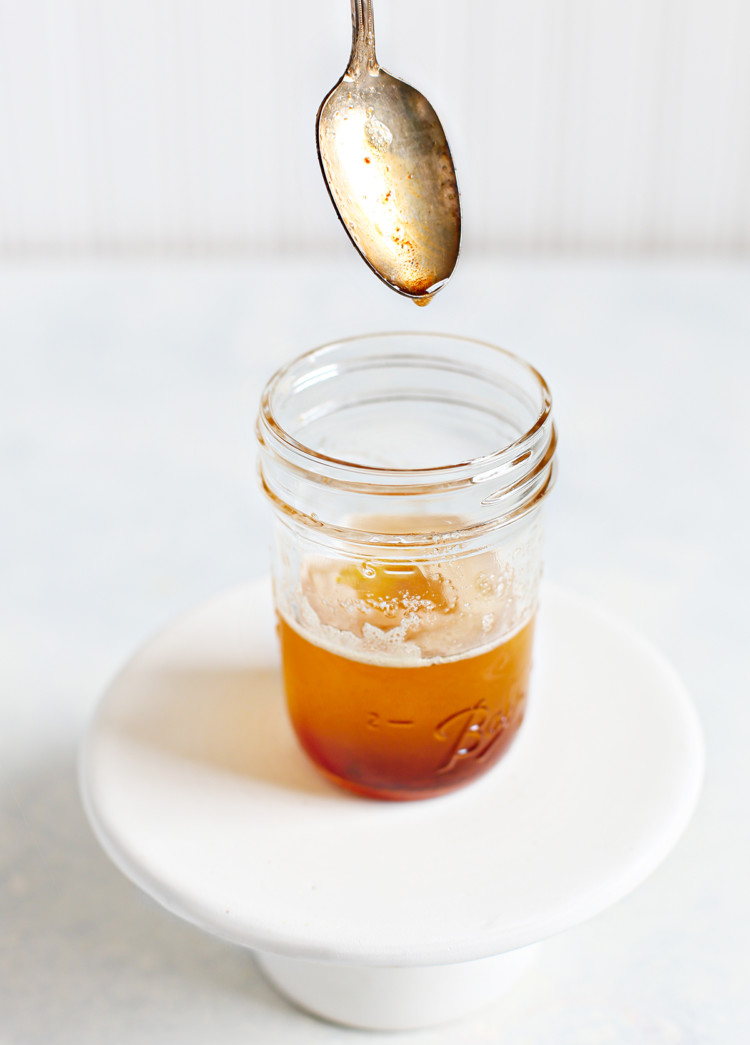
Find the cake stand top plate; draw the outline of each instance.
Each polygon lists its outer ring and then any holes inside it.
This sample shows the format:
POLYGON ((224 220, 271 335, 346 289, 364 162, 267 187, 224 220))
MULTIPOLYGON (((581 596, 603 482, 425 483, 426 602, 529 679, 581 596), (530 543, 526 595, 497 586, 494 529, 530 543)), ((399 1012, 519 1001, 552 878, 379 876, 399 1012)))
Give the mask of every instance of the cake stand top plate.
POLYGON ((700 727, 685 688, 659 652, 623 625, 563 589, 544 588, 527 720, 510 752, 485 777, 457 792, 429 801, 386 803, 348 795, 319 776, 296 744, 284 707, 269 583, 265 581, 226 593, 173 624, 141 649, 105 692, 83 742, 79 770, 86 809, 95 831, 110 857, 132 880, 171 911, 214 934, 256 949, 305 958, 377 965, 430 965, 473 960, 537 942, 604 909, 638 885, 666 856, 687 824, 699 793, 704 764, 700 727))

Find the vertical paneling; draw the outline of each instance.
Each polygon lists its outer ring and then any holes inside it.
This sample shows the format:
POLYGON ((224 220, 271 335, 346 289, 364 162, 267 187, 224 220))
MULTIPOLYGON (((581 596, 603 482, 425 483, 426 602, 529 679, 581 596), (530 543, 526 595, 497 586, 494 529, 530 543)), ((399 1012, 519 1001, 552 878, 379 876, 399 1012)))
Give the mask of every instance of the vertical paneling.
MULTIPOLYGON (((312 132, 318 103, 343 70, 350 42, 349 5, 339 0, 0 0, 0 251, 9 256, 27 250, 184 250, 269 248, 289 251, 343 243, 318 172, 312 132)), ((529 250, 674 249, 733 251, 750 249, 750 7, 744 0, 526 0, 376 0, 379 55, 385 67, 422 88, 442 115, 453 146, 463 195, 467 246, 529 250)))
POLYGON ((681 68, 665 91, 664 110, 672 126, 670 137, 671 153, 664 157, 659 173, 666 221, 661 234, 667 243, 678 238, 697 243, 707 241, 719 248, 735 248, 748 245, 750 228, 750 5, 744 0, 714 0, 709 5, 698 0, 682 0, 681 68))

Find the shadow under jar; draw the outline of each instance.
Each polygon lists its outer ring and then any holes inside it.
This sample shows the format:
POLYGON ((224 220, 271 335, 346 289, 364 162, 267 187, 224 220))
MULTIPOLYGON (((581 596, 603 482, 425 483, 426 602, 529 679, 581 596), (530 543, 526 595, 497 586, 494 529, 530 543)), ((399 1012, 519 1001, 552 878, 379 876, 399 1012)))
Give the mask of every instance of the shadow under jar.
POLYGON ((387 334, 355 338, 318 348, 279 370, 264 389, 257 424, 261 484, 274 509, 272 573, 288 711, 300 743, 317 767, 336 783, 362 795, 395 800, 430 798, 464 785, 490 768, 508 747, 523 721, 531 664, 533 631, 542 569, 542 503, 554 480, 556 438, 549 391, 542 375, 520 358, 486 343, 439 334, 387 334))

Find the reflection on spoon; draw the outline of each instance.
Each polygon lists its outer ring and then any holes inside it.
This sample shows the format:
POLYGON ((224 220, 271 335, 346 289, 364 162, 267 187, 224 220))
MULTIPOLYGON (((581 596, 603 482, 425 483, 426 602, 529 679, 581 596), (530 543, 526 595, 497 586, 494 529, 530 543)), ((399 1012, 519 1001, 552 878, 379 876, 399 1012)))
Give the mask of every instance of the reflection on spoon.
POLYGON ((373 271, 393 289, 425 305, 451 276, 459 253, 461 225, 459 197, 453 160, 440 122, 429 102, 412 87, 377 66, 371 0, 352 0, 353 45, 346 73, 321 104, 317 120, 317 140, 320 163, 333 204, 352 241, 373 271))

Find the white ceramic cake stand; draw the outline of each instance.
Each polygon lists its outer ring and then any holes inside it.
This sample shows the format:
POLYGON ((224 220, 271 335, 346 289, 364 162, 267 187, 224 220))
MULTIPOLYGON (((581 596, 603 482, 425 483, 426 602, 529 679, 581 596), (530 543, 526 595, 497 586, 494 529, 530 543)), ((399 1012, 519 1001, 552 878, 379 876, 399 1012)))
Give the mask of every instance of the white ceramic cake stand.
POLYGON ((105 850, 125 874, 170 911, 221 937, 252 948, 267 975, 280 991, 306 1009, 335 1021, 368 1028, 405 1029, 456 1019, 491 1000, 514 980, 538 942, 605 909, 641 882, 670 851, 689 820, 699 792, 704 759, 700 728, 688 696, 670 666, 647 643, 620 624, 564 591, 546 588, 543 597, 529 715, 515 743, 503 760, 483 778, 456 793, 427 801, 387 803, 350 796, 320 777, 298 747, 285 716, 269 584, 265 582, 227 593, 174 624, 140 650, 105 693, 81 747, 81 780, 87 814, 105 850))

